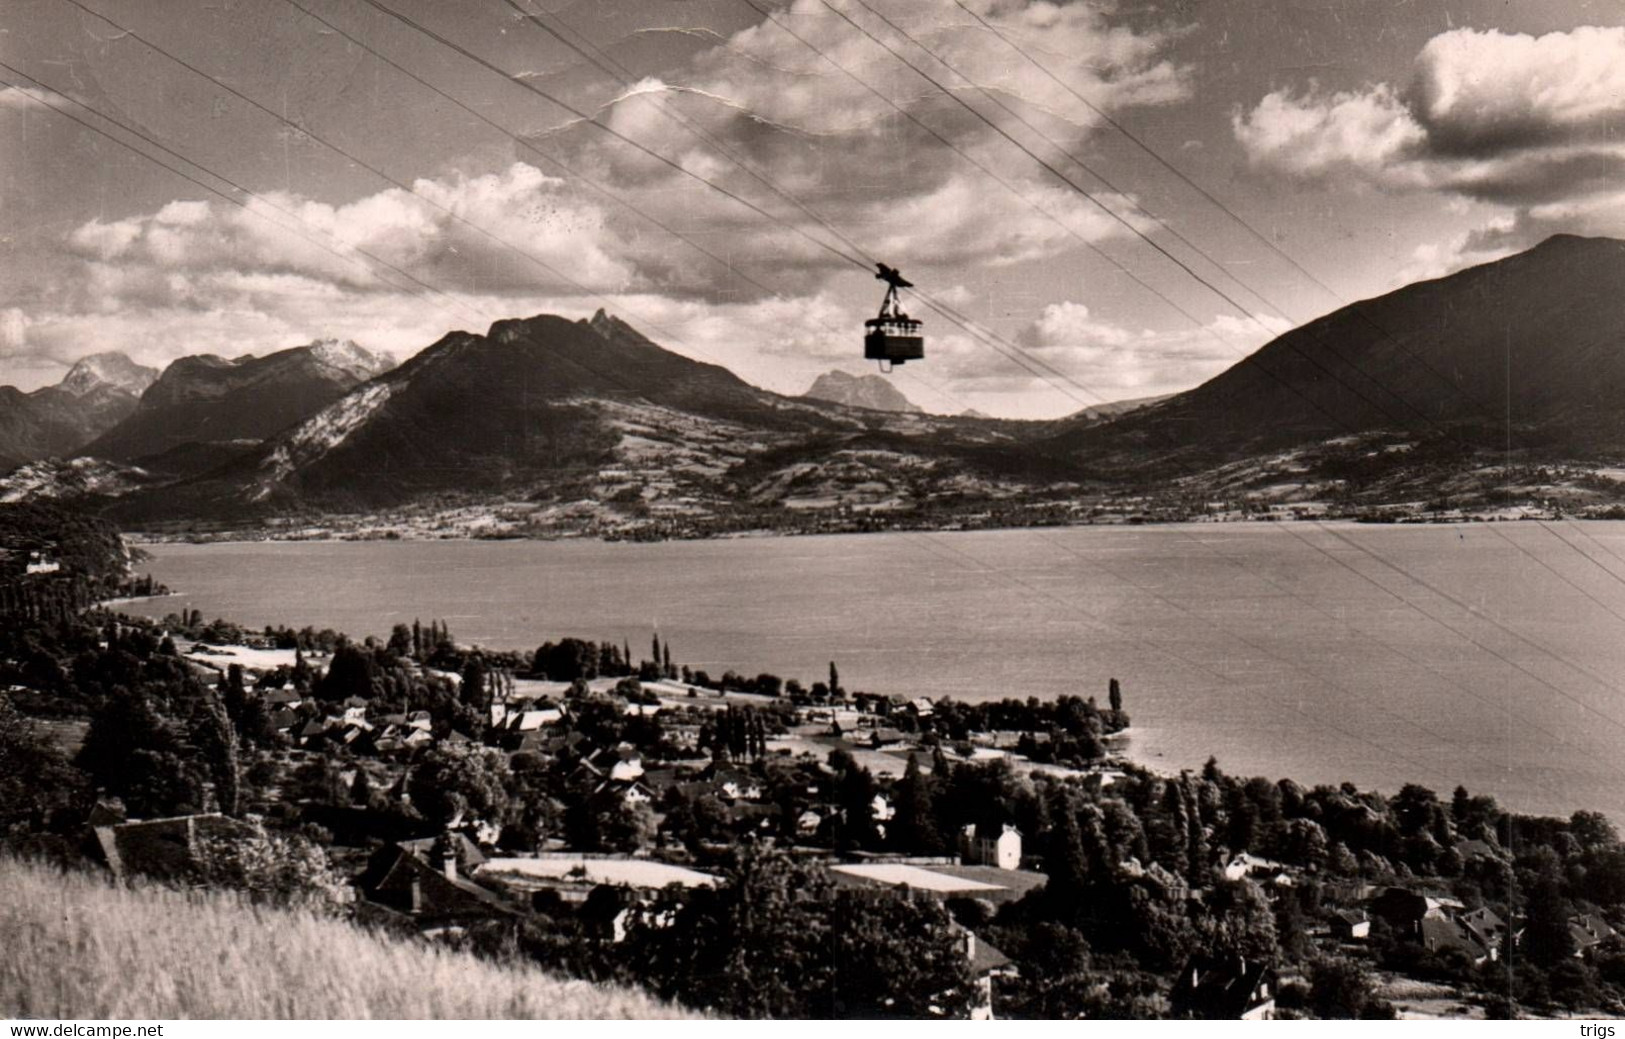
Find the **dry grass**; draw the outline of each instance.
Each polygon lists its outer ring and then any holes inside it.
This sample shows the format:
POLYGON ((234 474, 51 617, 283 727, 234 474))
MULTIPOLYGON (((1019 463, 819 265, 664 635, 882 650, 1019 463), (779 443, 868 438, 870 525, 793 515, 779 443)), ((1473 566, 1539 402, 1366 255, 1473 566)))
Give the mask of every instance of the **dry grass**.
POLYGON ((501 966, 424 944, 377 935, 338 920, 252 906, 227 893, 177 890, 141 884, 118 887, 95 875, 68 873, 0 856, 0 1016, 81 1019, 421 1019, 634 1019, 684 1017, 686 1013, 634 990, 557 979, 534 969, 501 966))

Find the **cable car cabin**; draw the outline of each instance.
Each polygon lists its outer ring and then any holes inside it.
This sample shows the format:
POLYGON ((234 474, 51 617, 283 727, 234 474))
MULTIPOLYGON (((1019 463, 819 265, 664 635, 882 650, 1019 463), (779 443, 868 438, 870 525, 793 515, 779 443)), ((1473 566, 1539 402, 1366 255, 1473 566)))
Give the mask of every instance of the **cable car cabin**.
POLYGON ((923 323, 900 314, 896 316, 880 317, 866 321, 865 359, 880 361, 883 366, 903 363, 909 360, 919 360, 924 358, 924 339, 921 333, 923 323))
POLYGON ((901 310, 898 299, 898 289, 913 287, 897 270, 882 264, 878 264, 877 280, 884 280, 888 285, 878 316, 865 322, 865 359, 879 361, 882 371, 889 371, 891 366, 924 357, 923 323, 910 317, 901 310))

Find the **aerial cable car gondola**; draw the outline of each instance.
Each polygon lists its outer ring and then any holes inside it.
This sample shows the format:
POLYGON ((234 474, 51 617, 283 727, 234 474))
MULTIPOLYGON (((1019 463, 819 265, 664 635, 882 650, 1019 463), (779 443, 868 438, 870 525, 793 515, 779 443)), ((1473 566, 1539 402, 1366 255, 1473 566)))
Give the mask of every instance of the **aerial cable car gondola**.
POLYGON ((900 309, 897 290, 912 287, 912 283, 903 278, 898 270, 879 263, 876 278, 887 283, 888 287, 877 317, 866 321, 865 358, 878 361, 881 372, 889 372, 893 366, 911 360, 924 359, 923 322, 911 318, 900 309))

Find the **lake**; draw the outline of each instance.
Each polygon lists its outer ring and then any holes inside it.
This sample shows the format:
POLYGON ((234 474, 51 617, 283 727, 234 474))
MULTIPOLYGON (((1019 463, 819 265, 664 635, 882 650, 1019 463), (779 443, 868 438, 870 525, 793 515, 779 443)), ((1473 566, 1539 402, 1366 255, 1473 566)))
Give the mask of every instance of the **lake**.
POLYGON ((656 631, 678 661, 719 676, 726 669, 819 681, 833 658, 847 689, 967 699, 1106 693, 1108 678, 1119 677, 1133 722, 1132 754, 1156 766, 1199 767, 1211 753, 1228 772, 1393 789, 1414 779, 1447 795, 1459 783, 1521 810, 1565 814, 1579 807, 1601 809, 1625 824, 1625 524, 1557 521, 1428 526, 1245 524, 1108 527, 670 542, 331 542, 152 545, 148 570, 179 593, 123 607, 153 616, 190 608, 256 627, 271 623, 385 635, 394 623, 442 618, 459 642, 528 650, 564 635, 629 642, 642 655, 656 631))

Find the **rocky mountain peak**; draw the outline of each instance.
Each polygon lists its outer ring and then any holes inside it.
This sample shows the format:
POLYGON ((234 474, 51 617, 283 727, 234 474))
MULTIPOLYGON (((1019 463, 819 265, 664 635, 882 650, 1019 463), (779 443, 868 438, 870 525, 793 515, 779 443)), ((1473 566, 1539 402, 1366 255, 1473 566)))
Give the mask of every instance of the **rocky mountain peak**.
POLYGON ((121 352, 109 351, 86 356, 78 360, 57 387, 77 397, 104 386, 123 390, 138 398, 159 376, 158 370, 140 365, 121 352))
POLYGON ((819 376, 803 396, 807 398, 827 401, 848 406, 902 413, 922 413, 922 409, 912 402, 885 377, 873 374, 857 376, 838 370, 832 370, 819 376))

